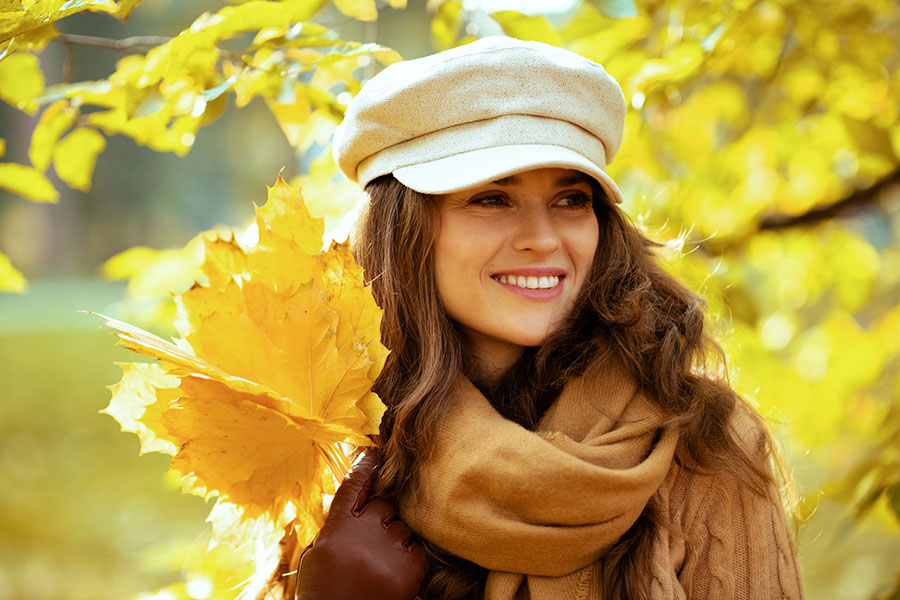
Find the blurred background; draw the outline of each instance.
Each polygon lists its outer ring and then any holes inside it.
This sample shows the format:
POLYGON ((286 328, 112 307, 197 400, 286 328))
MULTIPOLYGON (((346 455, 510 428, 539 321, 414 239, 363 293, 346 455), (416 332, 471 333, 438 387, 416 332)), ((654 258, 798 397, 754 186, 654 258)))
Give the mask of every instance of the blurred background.
MULTIPOLYGON (((335 39, 378 43, 409 59, 493 33, 560 44, 600 62, 621 82, 629 107, 623 148, 609 169, 626 196, 625 210, 658 241, 668 266, 709 300, 710 322, 729 357, 732 381, 773 422, 798 488, 798 539, 808 598, 838 600, 900 598, 900 129, 900 7, 890 0, 671 1, 411 1, 378 5, 378 20, 365 22, 347 3, 316 2, 315 21, 335 39)), ((280 170, 303 188, 313 211, 327 218, 340 238, 359 194, 335 175, 327 139, 350 95, 380 67, 383 56, 364 53, 312 69, 307 57, 286 52, 271 63, 283 36, 253 47, 254 66, 274 74, 275 84, 243 87, 239 77, 216 99, 222 112, 171 147, 91 120, 106 140, 85 190, 73 189, 56 167, 46 175, 59 193, 58 203, 32 202, 0 180, 0 250, 14 267, 0 305, 0 600, 176 598, 156 591, 183 581, 182 597, 212 598, 214 586, 188 568, 191 553, 206 542, 208 505, 199 497, 181 495, 179 479, 167 473, 168 456, 139 454, 139 441, 101 413, 121 372, 115 361, 135 361, 85 310, 101 312, 171 336, 171 296, 193 283, 198 251, 189 242, 201 231, 246 225, 280 170)), ((46 83, 31 113, 0 102, 0 138, 6 140, 4 162, 29 163, 33 131, 49 105, 67 97, 87 120, 95 112, 56 85, 109 79, 126 52, 69 39, 19 51, 37 54, 46 83)), ((202 15, 228 6, 218 0, 143 0, 124 24, 101 14, 77 13, 55 22, 60 33, 109 40, 148 35, 174 37, 202 15)), ((257 30, 217 42, 225 59, 243 53, 257 30)), ((218 63, 203 89, 227 80, 229 67, 218 63)), ((0 91, 14 77, 0 59, 0 91)))

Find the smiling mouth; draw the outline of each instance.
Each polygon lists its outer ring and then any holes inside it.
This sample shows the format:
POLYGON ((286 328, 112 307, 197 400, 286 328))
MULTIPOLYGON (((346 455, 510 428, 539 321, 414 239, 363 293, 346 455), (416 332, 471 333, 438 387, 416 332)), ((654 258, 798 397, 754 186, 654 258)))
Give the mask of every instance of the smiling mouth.
POLYGON ((534 276, 510 275, 502 274, 491 277, 502 284, 517 286, 524 289, 551 289, 557 287, 564 276, 557 275, 543 276, 534 276))

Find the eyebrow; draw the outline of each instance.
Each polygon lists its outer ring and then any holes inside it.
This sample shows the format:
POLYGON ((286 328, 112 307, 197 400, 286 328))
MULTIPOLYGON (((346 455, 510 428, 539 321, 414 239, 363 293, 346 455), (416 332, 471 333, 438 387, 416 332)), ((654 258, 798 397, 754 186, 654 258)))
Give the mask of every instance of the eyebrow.
POLYGON ((556 182, 557 185, 562 186, 576 185, 577 184, 584 183, 591 184, 592 178, 587 175, 583 173, 577 172, 576 174, 560 177, 556 182))
MULTIPOLYGON (((563 176, 556 180, 555 185, 560 186, 565 186, 574 185, 582 183, 590 183, 591 179, 588 175, 578 172, 578 173, 563 176)), ((511 185, 517 185, 521 183, 521 179, 516 174, 493 181, 492 185, 506 186, 511 185)))

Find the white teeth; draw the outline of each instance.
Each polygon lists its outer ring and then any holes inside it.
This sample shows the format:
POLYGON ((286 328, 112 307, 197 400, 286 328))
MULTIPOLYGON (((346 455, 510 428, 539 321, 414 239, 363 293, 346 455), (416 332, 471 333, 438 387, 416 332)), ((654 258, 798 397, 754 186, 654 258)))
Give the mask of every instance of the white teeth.
POLYGON ((527 289, 549 289, 555 287, 559 284, 559 276, 519 276, 503 274, 495 277, 499 282, 504 284, 511 285, 527 289))

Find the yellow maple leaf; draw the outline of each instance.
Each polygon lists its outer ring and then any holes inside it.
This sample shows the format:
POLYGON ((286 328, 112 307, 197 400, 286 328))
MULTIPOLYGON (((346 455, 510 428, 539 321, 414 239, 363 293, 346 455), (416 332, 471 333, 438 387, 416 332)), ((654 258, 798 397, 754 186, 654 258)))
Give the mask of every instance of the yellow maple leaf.
POLYGON ((108 414, 118 421, 123 431, 135 433, 141 442, 141 453, 156 452, 175 454, 176 448, 173 443, 159 437, 163 432, 159 419, 160 406, 156 404, 158 390, 178 387, 179 379, 168 374, 160 365, 153 363, 118 363, 123 370, 123 378, 116 384, 109 387, 112 393, 110 404, 100 412, 108 414))
POLYGON ((334 244, 322 252, 323 221, 309 216, 298 188, 290 188, 280 176, 263 207, 257 207, 258 240, 241 243, 233 233, 203 235, 205 258, 201 268, 208 284, 197 284, 177 297, 181 340, 171 343, 131 325, 103 317, 126 347, 157 359, 159 363, 123 365, 123 380, 112 387, 113 397, 107 411, 127 430, 139 434, 143 450, 173 452, 172 468, 183 475, 188 490, 203 495, 214 495, 240 508, 244 519, 266 518, 282 527, 293 521, 307 528, 321 522, 323 495, 330 492, 349 467, 345 445, 371 445, 368 436, 377 433, 384 406, 371 389, 388 353, 378 340, 381 315, 346 244, 334 244))

